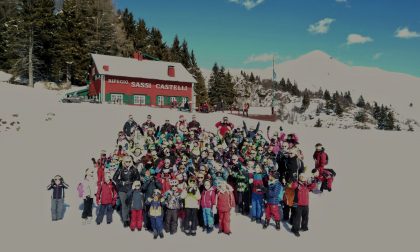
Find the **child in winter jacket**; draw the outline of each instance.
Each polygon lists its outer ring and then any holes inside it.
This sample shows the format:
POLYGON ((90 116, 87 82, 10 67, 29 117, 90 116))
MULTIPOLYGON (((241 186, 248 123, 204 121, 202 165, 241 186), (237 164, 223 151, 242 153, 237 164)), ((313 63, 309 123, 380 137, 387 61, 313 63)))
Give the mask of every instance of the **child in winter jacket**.
POLYGON ((153 193, 152 198, 148 198, 146 202, 146 204, 150 206, 149 210, 149 214, 151 222, 151 226, 153 231, 154 239, 157 239, 157 237, 163 238, 164 237, 163 230, 163 203, 164 199, 162 197, 161 192, 159 189, 155 189, 153 193))
POLYGON ((249 174, 250 179, 249 181, 251 185, 252 183, 252 197, 251 195, 252 203, 252 214, 251 221, 256 221, 257 223, 261 223, 261 219, 263 214, 263 198, 265 190, 264 183, 263 179, 264 180, 266 176, 266 172, 265 174, 262 169, 259 165, 256 165, 255 170, 254 172, 249 174))
POLYGON ((172 235, 176 233, 177 232, 178 222, 178 213, 182 206, 181 201, 181 191, 183 191, 178 188, 179 182, 175 179, 170 181, 171 189, 167 191, 164 195, 166 209, 165 216, 165 221, 164 226, 165 232, 169 233, 172 235))
POLYGON ((213 213, 215 212, 215 205, 216 193, 214 189, 211 185, 211 181, 207 179, 204 183, 204 189, 201 195, 200 205, 202 210, 204 223, 204 229, 206 229, 207 233, 211 233, 213 231, 214 219, 213 213))
POLYGON ((231 209, 235 207, 235 201, 233 193, 233 188, 225 182, 221 182, 218 188, 218 192, 216 198, 216 204, 218 212, 219 218, 219 233, 224 233, 228 235, 232 234, 231 233, 230 226, 230 213, 231 209))
POLYGON ((309 192, 316 188, 316 183, 314 182, 308 183, 304 175, 301 174, 298 181, 293 182, 290 187, 295 190, 295 202, 297 205, 296 211, 293 218, 293 226, 291 231, 298 237, 300 236, 299 231, 308 231, 308 227, 309 205, 309 192))
POLYGON ((94 176, 95 172, 93 168, 87 168, 85 172, 85 176, 83 182, 82 181, 83 187, 83 196, 82 194, 83 202, 82 223, 83 224, 90 224, 92 220, 92 215, 93 201, 96 191, 97 186, 94 180, 95 180, 94 176))
POLYGON ((139 232, 140 231, 142 230, 143 220, 144 197, 144 195, 141 189, 141 182, 137 180, 133 182, 132 189, 127 193, 127 197, 126 202, 127 206, 130 206, 131 212, 130 228, 133 232, 136 228, 139 232))
POLYGON ((51 198, 51 209, 52 221, 55 221, 63 219, 64 209, 64 200, 65 194, 64 190, 69 188, 69 186, 65 183, 63 179, 60 175, 56 175, 51 181, 50 185, 47 186, 47 190, 53 190, 53 192, 51 198))
POLYGON ((107 224, 110 224, 112 221, 113 208, 116 204, 117 197, 117 193, 115 187, 111 179, 110 173, 105 176, 105 180, 99 183, 98 190, 96 194, 96 202, 99 207, 99 209, 96 220, 97 225, 101 224, 104 216, 106 213, 107 219, 107 224))
POLYGON ((269 174, 268 190, 266 194, 266 198, 265 217, 266 219, 263 225, 263 227, 265 230, 268 226, 270 222, 272 216, 274 220, 276 225, 276 229, 280 231, 280 221, 281 219, 279 211, 279 207, 280 199, 283 195, 283 188, 280 182, 279 181, 279 173, 277 172, 273 172, 269 174))
POLYGON ((192 177, 188 180, 188 187, 181 194, 181 198, 184 199, 185 203, 185 211, 184 230, 187 236, 191 235, 195 237, 197 228, 198 222, 198 218, 197 213, 199 206, 199 200, 201 199, 201 195, 199 190, 196 184, 196 180, 192 177))

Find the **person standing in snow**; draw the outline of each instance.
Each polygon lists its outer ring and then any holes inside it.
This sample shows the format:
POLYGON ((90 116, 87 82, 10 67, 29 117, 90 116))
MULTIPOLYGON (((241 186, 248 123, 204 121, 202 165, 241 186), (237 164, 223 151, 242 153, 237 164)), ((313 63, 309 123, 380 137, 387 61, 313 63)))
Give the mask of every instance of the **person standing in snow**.
POLYGON ((230 215, 231 209, 235 207, 235 199, 233 193, 233 188, 225 182, 223 182, 219 184, 218 188, 218 192, 216 198, 216 204, 218 212, 219 220, 219 233, 224 233, 228 235, 232 234, 230 227, 230 215))
POLYGON ((230 122, 229 121, 227 116, 224 116, 222 121, 217 122, 215 126, 218 130, 218 132, 222 138, 223 138, 234 129, 234 125, 230 122))
POLYGON ((113 208, 115 207, 117 199, 117 194, 114 183, 112 182, 110 174, 106 174, 105 177, 104 181, 98 182, 98 190, 96 194, 96 202, 99 207, 99 209, 96 220, 97 225, 100 225, 102 223, 104 215, 106 215, 107 219, 107 224, 110 224, 112 222, 113 208))
POLYGON ((131 138, 132 133, 133 133, 135 128, 137 127, 137 123, 134 120, 132 115, 129 115, 129 119, 128 120, 124 125, 123 130, 127 138, 131 138))
POLYGON ((113 179, 116 183, 119 197, 121 202, 122 210, 121 214, 124 225, 124 227, 128 227, 130 225, 129 216, 129 207, 126 202, 128 192, 132 187, 133 182, 140 179, 139 173, 137 169, 133 166, 133 162, 131 156, 124 156, 122 163, 115 173, 113 179))
POLYGON ((266 194, 265 217, 265 221, 262 228, 266 229, 269 225, 272 216, 275 222, 275 226, 277 230, 280 230, 280 221, 281 217, 279 213, 279 208, 280 198, 282 198, 283 194, 283 188, 280 182, 279 183, 279 178, 280 176, 278 172, 273 172, 269 174, 269 176, 268 189, 266 194))
POLYGON ((83 182, 82 181, 83 187, 83 197, 82 195, 83 201, 82 223, 83 224, 90 224, 92 220, 92 216, 93 200, 95 196, 96 190, 97 185, 96 185, 94 176, 95 172, 93 168, 87 168, 85 172, 85 176, 83 182))
POLYGON ((47 190, 53 190, 53 192, 51 198, 51 209, 52 221, 53 221, 63 220, 64 208, 65 189, 67 189, 70 187, 64 182, 64 180, 60 175, 56 175, 51 181, 51 183, 47 186, 47 190))

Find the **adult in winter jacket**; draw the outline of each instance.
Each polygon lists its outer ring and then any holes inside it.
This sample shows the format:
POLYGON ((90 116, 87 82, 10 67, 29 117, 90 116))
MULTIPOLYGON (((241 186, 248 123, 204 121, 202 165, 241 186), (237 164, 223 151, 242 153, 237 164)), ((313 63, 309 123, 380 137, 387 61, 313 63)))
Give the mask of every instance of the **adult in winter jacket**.
POLYGON ((97 187, 94 176, 95 172, 93 168, 87 168, 85 172, 85 176, 83 182, 82 181, 83 187, 83 197, 82 195, 83 201, 82 223, 83 224, 90 224, 92 220, 92 216, 93 200, 94 199, 97 187))
POLYGON ((228 117, 223 117, 223 120, 216 123, 215 126, 218 129, 218 133, 224 138, 226 134, 231 132, 234 128, 234 124, 228 121, 228 117))
POLYGON ((259 130, 260 124, 258 121, 256 129, 252 129, 248 130, 247 126, 244 120, 243 123, 243 127, 245 134, 248 139, 253 139, 257 134, 259 130))
POLYGON ((219 185, 218 190, 218 192, 216 198, 216 204, 218 212, 219 218, 219 233, 224 233, 228 235, 232 234, 231 233, 230 224, 230 213, 231 209, 235 207, 235 201, 233 193, 233 188, 226 183, 227 182, 223 182, 219 185))
POLYGON ((122 163, 115 173, 113 179, 117 186, 118 193, 121 203, 121 210, 122 218, 124 225, 124 227, 128 227, 130 225, 129 218, 129 208, 126 202, 128 192, 132 187, 134 181, 139 180, 139 176, 138 169, 134 168, 132 158, 129 156, 124 156, 122 163))
POLYGON ((266 195, 265 218, 266 218, 264 223, 263 226, 264 229, 268 227, 270 222, 271 216, 274 219, 277 231, 278 230, 280 230, 280 222, 281 218, 279 212, 279 206, 280 200, 283 195, 283 188, 280 182, 279 181, 279 177, 280 177, 278 172, 272 172, 269 176, 268 189, 266 195))
POLYGON ((313 155, 313 158, 315 162, 315 168, 319 172, 320 176, 323 172, 325 168, 325 167, 328 163, 328 157, 326 153, 324 148, 321 143, 319 143, 315 145, 315 147, 316 149, 313 155))
POLYGON ((290 187, 295 190, 295 204, 297 204, 297 208, 295 214, 293 218, 293 226, 291 231, 298 237, 300 236, 299 231, 308 231, 309 201, 309 192, 316 188, 316 182, 308 182, 303 174, 301 174, 298 181, 293 182, 290 187))
POLYGON ((127 137, 131 137, 131 136, 134 131, 135 127, 137 127, 137 123, 134 120, 132 115, 129 115, 129 119, 128 120, 124 125, 123 130, 125 134, 127 137))
POLYGON ((104 181, 100 182, 98 186, 98 190, 96 194, 96 202, 99 207, 99 209, 96 220, 97 225, 101 225, 104 215, 108 216, 107 217, 107 224, 110 224, 112 221, 113 207, 116 205, 117 195, 116 189, 114 184, 111 179, 111 175, 106 175, 104 181))
POLYGON ((141 127, 142 127, 143 131, 145 131, 150 128, 152 128, 154 132, 155 130, 156 132, 156 127, 155 123, 154 123, 150 120, 152 119, 151 115, 147 115, 147 119, 146 122, 143 123, 141 127))
POLYGON ((201 127, 200 123, 196 120, 196 115, 192 115, 192 121, 188 123, 188 126, 187 127, 189 131, 193 131, 196 135, 197 134, 201 133, 201 127))
POLYGON ((130 228, 133 232, 136 228, 139 232, 140 231, 142 230, 143 218, 144 200, 144 195, 142 191, 141 190, 141 183, 139 180, 135 180, 133 184, 131 190, 127 193, 127 197, 126 202, 129 207, 130 205, 131 213, 130 228))
POLYGON ((56 175, 51 181, 51 183, 47 186, 47 190, 53 190, 53 192, 51 198, 51 209, 52 221, 55 221, 63 219, 64 209, 65 188, 66 189, 70 188, 69 187, 64 181, 62 177, 60 175, 56 175))

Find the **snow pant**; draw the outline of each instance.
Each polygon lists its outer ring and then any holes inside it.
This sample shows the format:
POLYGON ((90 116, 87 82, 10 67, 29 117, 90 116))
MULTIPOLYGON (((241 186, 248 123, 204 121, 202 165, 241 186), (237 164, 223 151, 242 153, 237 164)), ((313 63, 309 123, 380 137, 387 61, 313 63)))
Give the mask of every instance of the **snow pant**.
POLYGON ((184 229, 186 232, 190 231, 194 231, 194 233, 197 229, 198 222, 197 211, 199 209, 193 208, 185 208, 186 214, 184 225, 184 229))
POLYGON ((230 227, 230 211, 223 212, 219 211, 218 210, 219 218, 219 230, 227 234, 231 232, 230 227))
POLYGON ((125 222, 129 221, 129 207, 126 202, 127 197, 127 193, 125 192, 120 191, 118 194, 121 202, 121 213, 122 221, 125 222))
POLYGON ((261 218, 263 214, 263 196, 262 194, 252 193, 252 217, 257 219, 261 219, 261 218))
POLYGON ((299 231, 301 227, 303 229, 308 229, 308 222, 309 210, 309 206, 298 206, 296 209, 295 215, 293 217, 293 224, 292 231, 299 231))
POLYGON ((332 185, 334 178, 335 177, 329 176, 327 177, 321 177, 320 182, 321 180, 321 186, 320 190, 322 191, 326 189, 326 190, 330 190, 332 189, 332 185))
POLYGON ((166 209, 165 222, 164 224, 166 233, 167 232, 174 233, 177 231, 178 223, 178 210, 176 209, 166 209))
POLYGON ((163 229, 163 217, 161 216, 156 216, 158 217, 152 216, 150 217, 151 227, 152 229, 154 234, 158 234, 162 233, 163 229))
POLYGON ((82 219, 87 219, 88 217, 92 217, 93 200, 93 198, 88 197, 87 196, 85 200, 84 198, 84 205, 82 215, 82 219))
POLYGON ((237 193, 238 211, 244 215, 248 215, 250 210, 250 203, 249 205, 250 199, 250 192, 248 191, 244 191, 246 192, 237 192, 237 193))
POLYGON ((294 207, 288 206, 286 203, 283 207, 283 220, 286 221, 293 220, 293 217, 295 213, 296 208, 294 207))
POLYGON ((53 199, 52 197, 51 202, 51 210, 52 220, 54 221, 63 219, 64 209, 64 198, 60 199, 53 199))
POLYGON ((131 215, 130 228, 131 230, 135 230, 136 228, 139 230, 143 229, 142 228, 143 222, 143 209, 137 210, 132 209, 131 211, 131 215))
POLYGON ((104 216, 106 213, 107 223, 111 223, 112 222, 112 218, 113 210, 112 204, 104 204, 106 205, 101 204, 99 207, 98 213, 96 219, 96 223, 98 224, 102 223, 104 216))
POLYGON ((179 209, 178 212, 178 217, 180 220, 180 224, 181 224, 180 226, 182 233, 185 229, 185 209, 179 209))
POLYGON ((267 204, 265 208, 265 216, 266 220, 270 221, 270 220, 272 216, 275 222, 276 222, 280 221, 280 217, 279 206, 276 204, 267 204))
POLYGON ((204 226, 209 227, 213 227, 214 223, 214 219, 212 211, 212 208, 203 208, 202 210, 202 214, 204 222, 204 226))

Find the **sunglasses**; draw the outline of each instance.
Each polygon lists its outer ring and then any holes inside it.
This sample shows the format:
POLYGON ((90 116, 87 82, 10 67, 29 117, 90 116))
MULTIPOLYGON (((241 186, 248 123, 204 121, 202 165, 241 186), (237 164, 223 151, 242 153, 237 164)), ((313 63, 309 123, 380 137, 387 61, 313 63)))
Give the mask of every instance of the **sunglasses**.
POLYGON ((60 179, 53 179, 56 181, 60 181, 60 179))

